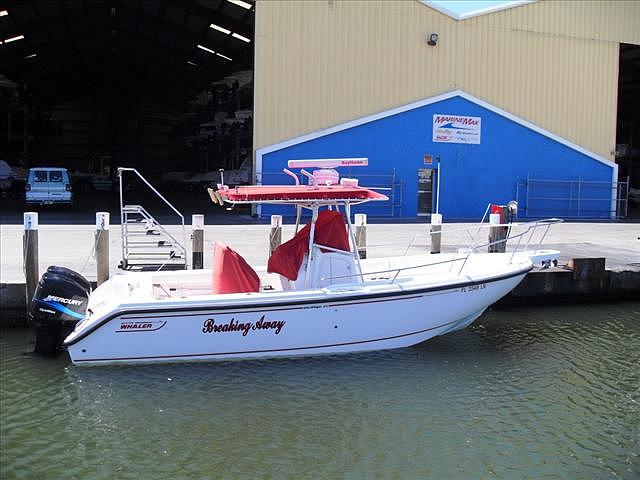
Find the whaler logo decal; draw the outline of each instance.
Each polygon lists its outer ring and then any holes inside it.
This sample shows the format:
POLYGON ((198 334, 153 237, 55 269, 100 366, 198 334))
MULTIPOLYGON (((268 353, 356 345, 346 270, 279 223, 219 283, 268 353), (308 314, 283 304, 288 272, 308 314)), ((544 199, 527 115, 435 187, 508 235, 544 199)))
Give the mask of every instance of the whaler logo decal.
POLYGON ((142 320, 144 321, 121 321, 119 328, 115 333, 126 332, 154 331, 155 331, 160 329, 166 325, 167 321, 142 320))
POLYGON ((202 331, 204 333, 217 333, 238 332, 242 332, 242 336, 247 336, 250 331, 267 330, 274 330, 275 335, 278 335, 284 327, 287 322, 282 320, 266 321, 264 315, 256 322, 239 322, 232 318, 228 323, 222 324, 216 324, 215 319, 209 318, 204 321, 202 331))

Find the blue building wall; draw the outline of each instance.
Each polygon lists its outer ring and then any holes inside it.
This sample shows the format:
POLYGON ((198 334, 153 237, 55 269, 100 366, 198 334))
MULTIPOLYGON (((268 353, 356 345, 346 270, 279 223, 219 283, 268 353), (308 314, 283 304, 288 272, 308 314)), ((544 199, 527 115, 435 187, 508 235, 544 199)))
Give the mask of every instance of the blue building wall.
MULTIPOLYGON (((396 202, 401 203, 401 208, 394 208, 394 216, 408 218, 417 217, 418 168, 436 168, 436 163, 424 165, 424 154, 440 158, 441 171, 440 186, 440 211, 446 219, 480 219, 488 203, 504 203, 517 198, 520 204, 520 216, 529 217, 556 216, 573 217, 577 216, 610 217, 612 167, 566 145, 461 96, 455 96, 345 129, 264 154, 262 158, 263 184, 291 183, 291 179, 280 173, 290 159, 352 157, 369 157, 369 167, 339 169, 341 176, 359 176, 363 185, 381 184, 390 179, 394 171, 397 180, 402 180, 402 188, 397 188, 396 202), (481 117, 481 144, 436 143, 432 141, 433 114, 457 115, 481 117)), ((370 204, 353 209, 373 216, 391 214, 391 207, 370 204)), ((280 214, 289 215, 293 210, 282 207, 264 206, 262 215, 280 214)))

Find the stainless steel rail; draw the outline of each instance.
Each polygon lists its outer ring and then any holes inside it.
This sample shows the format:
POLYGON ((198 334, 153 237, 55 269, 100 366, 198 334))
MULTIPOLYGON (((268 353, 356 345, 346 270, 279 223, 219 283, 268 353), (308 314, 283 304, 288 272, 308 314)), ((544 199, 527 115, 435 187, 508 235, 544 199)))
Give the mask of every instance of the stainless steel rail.
MULTIPOLYGON (((516 246, 509 257, 508 264, 512 263, 515 256, 518 252, 526 251, 532 242, 533 236, 536 230, 542 227, 545 228, 541 237, 536 243, 536 246, 540 246, 544 240, 551 225, 563 222, 563 219, 553 218, 531 222, 515 224, 486 224, 487 227, 514 226, 527 226, 526 230, 516 235, 511 235, 505 239, 479 244, 475 243, 475 237, 482 228, 482 224, 473 237, 472 244, 466 249, 463 256, 453 258, 441 261, 409 266, 369 272, 362 272, 358 274, 350 275, 326 277, 322 277, 321 280, 345 279, 350 278, 393 273, 393 277, 389 278, 390 283, 394 283, 401 272, 414 269, 422 268, 426 268, 438 265, 449 264, 453 265, 458 262, 463 262, 457 274, 461 275, 470 256, 479 249, 483 249, 495 244, 506 242, 510 240, 518 239, 516 246), (522 240, 528 235, 530 235, 522 249, 520 248, 522 240)), ((328 248, 321 245, 315 245, 321 248, 328 248)), ((464 230, 468 231, 469 227, 464 230)))
POLYGON ((179 263, 186 268, 186 233, 184 216, 141 174, 135 168, 125 167, 119 167, 117 171, 119 182, 122 250, 122 267, 127 268, 132 255, 140 260, 144 257, 145 252, 131 252, 130 248, 135 245, 141 246, 143 243, 133 243, 129 241, 129 236, 135 234, 129 231, 129 226, 133 224, 143 225, 148 224, 152 227, 156 228, 169 240, 169 244, 162 241, 156 242, 142 242, 148 244, 154 243, 160 248, 175 247, 172 252, 146 252, 147 256, 155 259, 157 264, 157 255, 168 255, 167 260, 159 265, 160 269, 174 259, 181 259, 179 263), (125 172, 132 172, 159 198, 179 217, 182 231, 182 243, 171 234, 141 205, 125 205, 124 200, 124 186, 123 179, 125 172), (139 215, 144 221, 131 222, 128 218, 129 214, 139 215), (178 255, 174 254, 177 250, 178 255))

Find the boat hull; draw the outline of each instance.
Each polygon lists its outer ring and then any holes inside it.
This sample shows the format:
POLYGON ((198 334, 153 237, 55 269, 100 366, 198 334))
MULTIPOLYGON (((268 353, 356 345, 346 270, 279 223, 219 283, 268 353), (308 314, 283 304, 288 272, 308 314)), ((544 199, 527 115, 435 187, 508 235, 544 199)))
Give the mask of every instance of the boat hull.
POLYGON ((113 313, 89 333, 67 344, 71 360, 77 364, 145 363, 218 360, 227 359, 329 354, 400 348, 417 344, 436 336, 464 328, 474 321, 487 307, 509 292, 522 280, 527 271, 521 271, 506 277, 435 289, 411 290, 372 294, 360 294, 352 289, 328 291, 323 297, 312 301, 244 306, 205 306, 158 309, 129 308, 113 313))

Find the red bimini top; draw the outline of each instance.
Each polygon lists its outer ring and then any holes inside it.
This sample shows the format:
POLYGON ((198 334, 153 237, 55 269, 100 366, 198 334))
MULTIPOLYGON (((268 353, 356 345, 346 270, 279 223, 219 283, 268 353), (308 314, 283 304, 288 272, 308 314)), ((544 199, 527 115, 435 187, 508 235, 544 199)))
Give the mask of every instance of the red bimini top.
POLYGON ((254 203, 274 201, 291 202, 324 201, 339 200, 343 201, 388 200, 387 196, 366 188, 337 185, 325 186, 311 186, 307 185, 285 186, 277 185, 271 186, 254 185, 250 186, 240 186, 226 190, 219 190, 218 192, 224 200, 234 203, 246 202, 254 203))
MULTIPOLYGON (((269 259, 267 271, 271 273, 277 273, 293 281, 297 280, 299 270, 305 255, 308 251, 311 225, 307 223, 292 239, 277 248, 269 259)), ((345 224, 342 214, 336 211, 322 210, 318 215, 314 232, 314 243, 349 252, 350 248, 345 224)))

